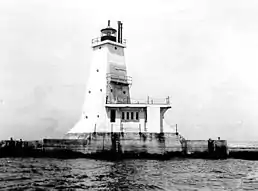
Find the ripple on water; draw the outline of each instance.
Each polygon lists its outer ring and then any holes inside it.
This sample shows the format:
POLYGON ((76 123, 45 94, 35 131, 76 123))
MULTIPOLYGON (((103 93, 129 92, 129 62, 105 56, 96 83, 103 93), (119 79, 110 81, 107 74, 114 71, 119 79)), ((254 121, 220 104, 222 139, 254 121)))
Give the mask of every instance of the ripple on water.
POLYGON ((230 190, 258 190, 258 161, 230 160, 198 160, 200 159, 190 160, 186 159, 182 160, 179 159, 166 161, 146 160, 126 160, 113 162, 105 161, 83 159, 69 160, 23 158, 25 159, 0 159, 0 189, 3 190, 27 190, 49 190, 140 190, 230 190))

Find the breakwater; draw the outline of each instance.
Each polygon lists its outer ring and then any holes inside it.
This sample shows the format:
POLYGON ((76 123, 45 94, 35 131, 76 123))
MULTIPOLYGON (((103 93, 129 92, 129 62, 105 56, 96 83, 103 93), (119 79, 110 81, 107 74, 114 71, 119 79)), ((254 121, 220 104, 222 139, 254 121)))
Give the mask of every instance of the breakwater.
POLYGON ((197 158, 222 159, 231 158, 254 159, 258 159, 258 148, 254 149, 254 148, 233 147, 228 147, 226 140, 180 140, 180 142, 167 139, 161 139, 158 136, 156 141, 149 142, 145 140, 136 140, 129 142, 124 140, 124 142, 120 141, 118 144, 116 139, 111 134, 110 140, 110 144, 104 141, 97 139, 88 140, 86 139, 47 139, 31 141, 15 140, 6 140, 0 141, 0 157, 43 157, 66 158, 93 158, 106 159, 129 158, 146 158, 167 159, 175 157, 190 158, 197 158), (123 147, 116 147, 120 144, 123 144, 125 149, 118 149, 123 147))

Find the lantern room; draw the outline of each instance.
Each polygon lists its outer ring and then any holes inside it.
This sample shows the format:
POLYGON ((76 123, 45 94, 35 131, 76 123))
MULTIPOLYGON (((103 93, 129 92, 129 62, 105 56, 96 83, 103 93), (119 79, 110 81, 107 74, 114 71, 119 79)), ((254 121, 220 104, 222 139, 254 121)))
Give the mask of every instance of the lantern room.
POLYGON ((110 21, 108 21, 108 27, 101 30, 101 41, 108 40, 115 42, 116 42, 116 34, 117 30, 111 27, 110 26, 110 21))

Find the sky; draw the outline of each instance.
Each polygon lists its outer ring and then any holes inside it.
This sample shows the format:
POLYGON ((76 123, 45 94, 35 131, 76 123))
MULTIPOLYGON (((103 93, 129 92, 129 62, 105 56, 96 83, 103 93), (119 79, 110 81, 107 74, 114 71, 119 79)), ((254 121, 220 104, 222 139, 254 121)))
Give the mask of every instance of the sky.
POLYGON ((127 47, 125 51, 128 74, 133 77, 133 84, 131 88, 131 95, 133 99, 144 99, 148 96, 159 98, 171 96, 172 108, 165 115, 166 122, 171 125, 178 124, 178 131, 188 139, 204 139, 221 137, 230 141, 238 141, 258 140, 258 65, 258 1, 230 0, 219 0, 215 1, 207 0, 143 0, 117 1, 51 0, 1 0, 0 5, 0 139, 19 138, 30 140, 45 138, 62 137, 80 118, 92 53, 91 46, 91 39, 100 36, 100 29, 107 26, 107 20, 111 20, 111 24, 116 28, 118 19, 123 22, 123 34, 127 41, 127 47))

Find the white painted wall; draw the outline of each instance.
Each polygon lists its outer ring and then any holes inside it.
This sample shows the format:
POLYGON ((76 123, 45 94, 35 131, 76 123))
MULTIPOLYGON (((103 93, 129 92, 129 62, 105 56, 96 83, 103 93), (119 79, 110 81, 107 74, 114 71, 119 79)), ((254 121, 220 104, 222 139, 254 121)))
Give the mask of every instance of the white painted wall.
POLYGON ((150 106, 148 106, 147 109, 147 128, 148 132, 156 133, 160 133, 160 107, 150 106))
POLYGON ((107 45, 102 45, 100 50, 98 47, 94 49, 92 57, 91 70, 90 68, 89 78, 87 84, 85 96, 85 101, 83 106, 81 119, 79 121, 68 133, 81 133, 94 132, 96 125, 96 131, 101 132, 109 132, 108 128, 108 123, 107 125, 108 119, 107 114, 105 106, 106 98, 106 76, 108 65, 108 53, 109 51, 107 45))
POLYGON ((139 122, 141 126, 141 132, 144 132, 146 127, 146 116, 145 112, 147 112, 143 110, 139 112, 139 122))
POLYGON ((139 128, 140 125, 141 131, 142 133, 144 130, 145 124, 146 126, 145 119, 145 115, 143 110, 135 109, 137 110, 121 110, 121 109, 116 111, 116 118, 115 122, 110 123, 110 108, 107 115, 108 117, 108 128, 111 132, 111 124, 113 127, 113 132, 120 132, 120 129, 121 125, 122 125, 125 131, 128 132, 136 132, 138 133, 140 129, 139 128), (122 120, 122 111, 125 112, 125 116, 126 118, 126 113, 127 111, 130 112, 130 118, 131 116, 131 111, 134 111, 134 119, 135 117, 135 111, 138 111, 139 113, 139 120, 137 121, 126 121, 122 120))

